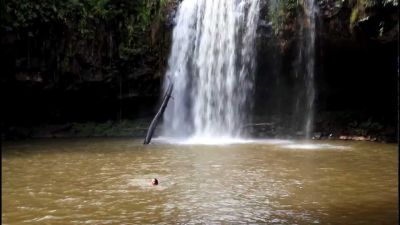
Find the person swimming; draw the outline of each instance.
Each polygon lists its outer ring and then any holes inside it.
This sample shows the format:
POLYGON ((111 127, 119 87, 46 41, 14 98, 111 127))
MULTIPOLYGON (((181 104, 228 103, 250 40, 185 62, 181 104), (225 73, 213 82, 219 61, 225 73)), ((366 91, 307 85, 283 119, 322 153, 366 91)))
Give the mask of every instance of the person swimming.
POLYGON ((153 186, 158 185, 158 180, 155 178, 153 178, 151 182, 151 183, 153 186))

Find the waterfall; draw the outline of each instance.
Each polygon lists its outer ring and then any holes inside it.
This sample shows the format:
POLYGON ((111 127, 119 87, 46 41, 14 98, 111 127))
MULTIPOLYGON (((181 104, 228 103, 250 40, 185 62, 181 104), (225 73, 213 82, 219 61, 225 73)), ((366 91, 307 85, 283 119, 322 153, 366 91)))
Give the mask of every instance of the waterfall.
POLYGON ((306 0, 305 2, 306 8, 305 6, 307 25, 308 25, 305 34, 305 44, 304 42, 305 50, 305 66, 306 64, 305 73, 305 84, 306 96, 305 119, 304 129, 306 140, 310 138, 313 131, 314 115, 315 88, 314 82, 315 62, 315 44, 316 14, 316 9, 315 0, 306 0))
POLYGON ((164 136, 186 137, 191 136, 203 138, 240 137, 242 125, 248 120, 254 81, 255 55, 254 47, 259 14, 259 0, 183 0, 178 9, 173 34, 173 42, 164 83, 165 88, 170 81, 174 83, 173 99, 169 104, 164 115, 164 136))
MULTIPOLYGON (((292 59, 292 53, 295 60, 289 61, 282 58, 275 59, 274 65, 277 70, 275 77, 272 77, 266 85, 266 89, 269 89, 271 97, 264 102, 268 110, 266 113, 271 113, 270 120, 278 124, 285 134, 308 139, 312 137, 314 122, 314 106, 316 90, 314 82, 315 66, 315 43, 316 21, 318 10, 315 0, 304 0, 290 3, 282 1, 274 0, 269 0, 269 6, 271 21, 281 33, 276 33, 278 40, 295 40, 297 43, 289 47, 290 51, 285 52, 290 55, 288 58, 292 59), (299 30, 294 31, 285 31, 283 26, 289 24, 299 30), (284 37, 280 36, 282 33, 296 35, 291 37, 284 37), (292 18, 287 16, 289 12, 298 17, 292 18), (292 8, 288 8, 288 4, 291 4, 292 8)), ((279 53, 274 54, 279 55, 279 53)))
POLYGON ((315 66, 315 40, 316 18, 317 9, 315 4, 315 0, 304 0, 302 3, 304 14, 300 14, 298 18, 300 22, 299 38, 297 58, 294 63, 294 74, 293 97, 292 123, 291 128, 295 131, 295 135, 300 135, 306 139, 310 139, 313 131, 314 117, 315 86, 314 82, 315 66))

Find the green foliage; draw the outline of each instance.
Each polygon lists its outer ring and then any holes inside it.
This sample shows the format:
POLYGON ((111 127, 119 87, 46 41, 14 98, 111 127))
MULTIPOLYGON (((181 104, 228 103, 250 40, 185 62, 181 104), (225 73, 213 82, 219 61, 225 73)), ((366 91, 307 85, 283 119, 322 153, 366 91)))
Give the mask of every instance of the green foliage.
POLYGON ((360 127, 365 129, 374 130, 379 130, 383 129, 383 125, 377 122, 375 122, 371 119, 373 118, 368 118, 368 120, 360 124, 360 127))
POLYGON ((380 1, 374 0, 360 0, 360 4, 367 8, 370 7, 372 7, 378 5, 380 1))
POLYGON ((352 10, 350 19, 350 23, 351 25, 353 24, 357 21, 358 17, 358 9, 356 8, 352 10))
POLYGON ((16 30, 26 28, 30 28, 39 23, 44 23, 55 20, 59 19, 59 13, 57 10, 58 6, 56 2, 44 1, 34 1, 26 0, 14 1, 10 1, 3 0, 4 13, 1 25, 9 30, 16 30))
POLYGON ((56 65, 48 65, 49 69, 57 68, 56 74, 74 74, 81 79, 82 68, 86 67, 87 73, 92 73, 92 77, 104 74, 116 73, 113 62, 128 61, 134 61, 154 50, 151 41, 150 35, 153 24, 158 24, 163 21, 165 13, 164 9, 170 0, 67 0, 63 1, 49 0, 0 0, 0 32, 12 34, 20 43, 18 52, 31 54, 20 57, 30 57, 30 55, 49 55, 57 60, 56 65), (21 49, 24 48, 31 48, 35 45, 36 49, 21 49))
POLYGON ((0 0, 0 21, 3 21, 5 18, 6 13, 6 9, 5 0, 0 0))
POLYGON ((104 123, 94 123, 90 122, 84 123, 73 123, 71 128, 72 136, 86 137, 101 136, 117 137, 120 136, 133 136, 135 135, 144 136, 147 130, 148 124, 152 121, 148 119, 140 119, 138 120, 124 120, 117 122, 108 121, 104 123))
POLYGON ((126 29, 128 35, 136 35, 148 31, 152 20, 159 17, 161 10, 168 2, 168 0, 116 0, 112 1, 108 0, 68 0, 64 1, 44 0, 20 0, 16 1, 10 0, 0 0, 0 7, 2 20, 0 25, 5 28, 17 31, 24 28, 32 30, 43 24, 57 23, 61 23, 67 26, 76 28, 79 33, 85 37, 90 34, 93 34, 96 26, 103 23, 110 24, 117 21, 119 29, 126 29))
POLYGON ((365 121, 361 121, 363 122, 357 121, 353 121, 348 124, 348 129, 353 133, 356 135, 360 135, 365 136, 372 133, 377 133, 382 132, 382 131, 384 127, 381 123, 378 122, 373 120, 372 118, 369 118, 365 121))
POLYGON ((396 6, 398 6, 398 0, 354 0, 352 6, 352 10, 350 18, 350 27, 351 27, 359 20, 368 16, 368 10, 375 7, 396 6))
POLYGON ((269 12, 269 18, 272 23, 273 28, 274 32, 276 35, 280 35, 286 33, 291 33, 286 31, 289 30, 287 29, 293 28, 294 24, 292 24, 296 21, 296 17, 300 6, 298 0, 286 0, 284 1, 274 1, 274 2, 271 6, 269 12))

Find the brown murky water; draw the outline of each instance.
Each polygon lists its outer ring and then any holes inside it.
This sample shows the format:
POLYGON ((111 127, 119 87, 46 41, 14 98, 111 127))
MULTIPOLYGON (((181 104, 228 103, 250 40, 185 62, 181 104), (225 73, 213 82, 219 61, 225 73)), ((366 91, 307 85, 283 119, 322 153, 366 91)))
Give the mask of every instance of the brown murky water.
POLYGON ((245 144, 204 146, 167 144, 156 139, 152 145, 142 146, 142 140, 120 139, 78 139, 74 140, 47 140, 7 143, 2 146, 2 224, 191 224, 236 224, 240 223, 273 224, 398 224, 398 153, 396 145, 362 142, 314 142, 310 145, 303 145, 295 142, 263 141, 245 144), (160 184, 154 187, 149 184, 153 177, 159 178, 160 184))

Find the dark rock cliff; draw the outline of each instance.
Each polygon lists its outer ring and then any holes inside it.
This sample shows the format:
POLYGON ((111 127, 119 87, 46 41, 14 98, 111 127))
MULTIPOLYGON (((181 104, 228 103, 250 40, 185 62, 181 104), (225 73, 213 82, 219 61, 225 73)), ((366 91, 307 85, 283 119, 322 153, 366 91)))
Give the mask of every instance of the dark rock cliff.
POLYGON ((148 113, 157 101, 169 51, 173 12, 177 5, 174 0, 128 1, 124 0, 112 1, 91 0, 71 1, 7 1, 1 0, 0 42, 1 84, 3 116, 3 121, 7 124, 59 123, 71 121, 99 121, 136 116, 144 108, 148 113))
MULTIPOLYGON (((397 126, 398 68, 398 1, 339 1, 319 0, 317 4, 315 60, 315 85, 316 89, 315 110, 315 131, 337 134, 363 135, 375 133, 390 133, 391 139, 395 140, 397 126)), ((263 6, 258 39, 258 71, 256 75, 256 96, 255 100, 256 122, 273 122, 283 127, 285 132, 289 130, 296 132, 292 126, 296 119, 294 113, 298 107, 296 96, 306 92, 301 84, 304 78, 304 74, 298 64, 304 36, 303 30, 308 26, 302 1, 278 1, 272 5, 270 0, 263 6)))

